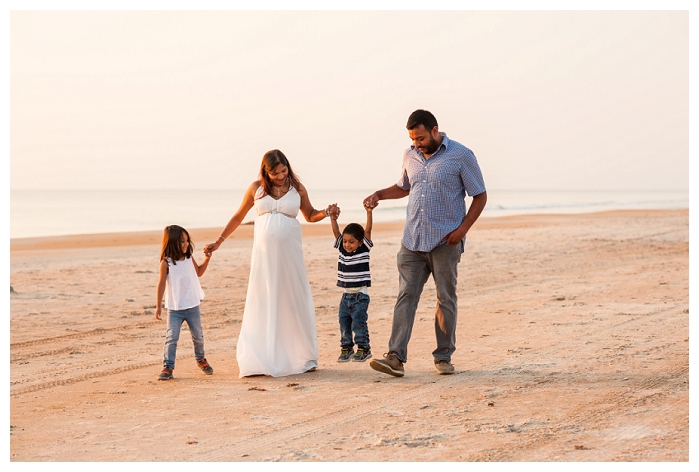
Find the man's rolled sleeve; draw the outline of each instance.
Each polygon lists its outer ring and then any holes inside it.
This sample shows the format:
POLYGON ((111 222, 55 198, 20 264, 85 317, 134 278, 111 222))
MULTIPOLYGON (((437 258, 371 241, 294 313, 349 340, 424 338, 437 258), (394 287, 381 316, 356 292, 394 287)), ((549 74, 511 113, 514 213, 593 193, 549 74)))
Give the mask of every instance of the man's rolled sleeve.
POLYGON ((483 177, 475 155, 469 150, 468 151, 465 156, 464 165, 461 170, 461 179, 465 190, 468 196, 472 197, 480 194, 486 191, 483 177))
POLYGON ((407 152, 404 152, 401 173, 402 171, 401 177, 396 184, 400 189, 405 190, 410 190, 411 187, 410 182, 408 175, 407 168, 407 161, 408 157, 407 152))

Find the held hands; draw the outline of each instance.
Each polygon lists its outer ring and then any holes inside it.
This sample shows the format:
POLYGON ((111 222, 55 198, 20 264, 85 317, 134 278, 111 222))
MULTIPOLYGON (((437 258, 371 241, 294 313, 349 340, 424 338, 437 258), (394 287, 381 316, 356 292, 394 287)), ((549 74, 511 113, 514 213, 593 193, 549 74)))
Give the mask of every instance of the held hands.
POLYGON ((211 257, 212 253, 216 250, 217 250, 220 245, 222 241, 220 239, 216 241, 216 242, 208 244, 203 248, 203 251, 206 257, 211 257))
POLYGON ((363 204, 364 206, 367 211, 372 210, 378 205, 379 199, 378 192, 375 192, 375 193, 369 196, 364 199, 363 204))
POLYGON ((328 206, 325 211, 328 216, 333 220, 337 220, 340 214, 340 208, 336 205, 338 204, 334 203, 329 205, 328 206))

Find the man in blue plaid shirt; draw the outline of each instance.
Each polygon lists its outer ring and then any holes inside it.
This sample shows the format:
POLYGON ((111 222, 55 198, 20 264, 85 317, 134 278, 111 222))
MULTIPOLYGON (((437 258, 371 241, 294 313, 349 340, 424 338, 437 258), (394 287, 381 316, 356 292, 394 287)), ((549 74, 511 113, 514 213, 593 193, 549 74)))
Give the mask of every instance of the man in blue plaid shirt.
POLYGON ((487 195, 482 175, 476 158, 472 151, 439 131, 436 119, 428 110, 417 110, 409 116, 407 127, 412 144, 404 153, 401 179, 393 186, 377 191, 364 200, 364 206, 375 208, 380 200, 409 197, 402 244, 397 256, 399 276, 399 292, 395 306, 388 352, 383 359, 373 359, 369 365, 377 371, 400 377, 404 375, 404 364, 407 360, 407 346, 410 339, 418 304, 424 285, 431 274, 434 280, 438 299, 435 317, 437 348, 432 352, 438 374, 451 374, 455 371, 450 359, 456 348, 457 298, 457 267, 464 249, 466 234, 478 218, 486 205, 487 195), (472 202, 466 212, 465 195, 472 197, 472 202))

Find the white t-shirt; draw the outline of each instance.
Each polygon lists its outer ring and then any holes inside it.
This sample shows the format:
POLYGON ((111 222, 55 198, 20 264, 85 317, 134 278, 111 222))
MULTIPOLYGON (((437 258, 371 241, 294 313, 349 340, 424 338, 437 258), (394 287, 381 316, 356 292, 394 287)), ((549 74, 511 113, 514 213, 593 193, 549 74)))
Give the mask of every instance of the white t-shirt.
POLYGON ((184 310, 198 306, 205 295, 201 287, 198 276, 191 257, 180 261, 173 261, 169 258, 166 259, 169 267, 166 284, 166 296, 165 305, 167 309, 174 310, 184 310))

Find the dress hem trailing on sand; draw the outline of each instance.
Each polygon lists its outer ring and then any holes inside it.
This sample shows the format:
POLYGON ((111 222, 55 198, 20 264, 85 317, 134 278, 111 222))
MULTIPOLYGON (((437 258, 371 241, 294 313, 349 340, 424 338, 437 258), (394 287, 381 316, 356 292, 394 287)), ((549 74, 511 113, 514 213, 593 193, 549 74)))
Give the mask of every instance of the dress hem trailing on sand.
POLYGON ((242 325, 237 345, 237 359, 241 377, 256 375, 267 375, 278 377, 306 372, 318 366, 318 350, 314 306, 303 257, 301 225, 296 218, 300 205, 300 196, 293 187, 278 201, 268 195, 262 196, 262 186, 256 195, 255 206, 258 215, 255 222, 250 274, 242 325))

